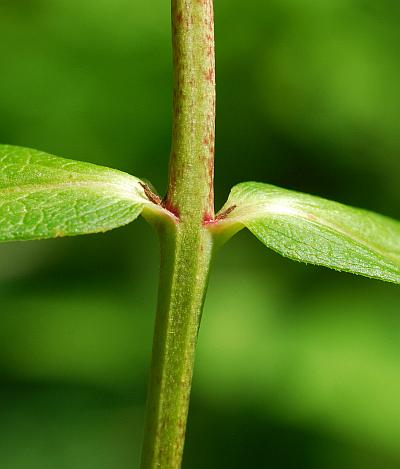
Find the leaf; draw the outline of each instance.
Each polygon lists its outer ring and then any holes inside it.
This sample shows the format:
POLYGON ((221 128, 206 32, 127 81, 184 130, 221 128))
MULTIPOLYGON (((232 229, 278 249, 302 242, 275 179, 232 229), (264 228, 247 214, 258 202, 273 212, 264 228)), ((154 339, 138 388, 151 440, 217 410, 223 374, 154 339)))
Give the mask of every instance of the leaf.
POLYGON ((221 210, 212 229, 223 238, 228 237, 245 226, 264 244, 284 256, 294 260, 323 266, 396 283, 400 283, 400 222, 378 214, 309 195, 279 188, 271 185, 253 182, 246 182, 234 186, 227 201, 221 210))
POLYGON ((146 206, 150 210, 157 210, 156 206, 149 201, 140 180, 123 172, 87 163, 56 157, 36 150, 0 144, 0 241, 27 240, 102 232, 127 224, 137 218, 146 206))

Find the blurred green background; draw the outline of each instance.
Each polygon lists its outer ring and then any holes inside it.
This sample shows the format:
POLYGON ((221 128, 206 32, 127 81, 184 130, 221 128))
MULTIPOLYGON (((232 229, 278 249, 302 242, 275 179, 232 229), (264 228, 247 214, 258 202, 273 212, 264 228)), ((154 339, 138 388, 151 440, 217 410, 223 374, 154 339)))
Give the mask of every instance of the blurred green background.
MULTIPOLYGON (((391 469, 400 467, 400 291, 396 286, 291 262, 269 251, 247 233, 242 231, 216 256, 200 336, 184 464, 184 469, 257 468, 391 469)), ((399 0, 217 0, 216 11, 218 117, 217 125, 216 196, 218 208, 225 201, 230 187, 239 181, 258 180, 315 194, 400 218, 400 28, 399 0)), ((156 236, 143 220, 123 228, 101 235, 0 246, 0 468, 5 469, 125 469, 138 467, 157 286, 158 248, 156 236)), ((115 167, 150 180, 161 193, 165 192, 171 121, 171 63, 169 3, 131 0, 0 0, 0 142, 33 147, 62 156, 115 167)))

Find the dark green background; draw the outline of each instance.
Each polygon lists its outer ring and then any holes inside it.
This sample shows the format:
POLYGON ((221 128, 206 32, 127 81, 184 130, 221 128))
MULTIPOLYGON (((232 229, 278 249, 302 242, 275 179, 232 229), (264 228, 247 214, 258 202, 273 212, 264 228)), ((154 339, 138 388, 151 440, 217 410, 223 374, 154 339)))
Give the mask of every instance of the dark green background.
MULTIPOLYGON (((257 468, 391 469, 400 467, 400 287, 291 262, 269 251, 247 232, 241 232, 217 255, 201 328, 184 465, 186 469, 257 468)), ((217 123, 216 194, 218 208, 225 201, 230 187, 239 181, 258 180, 319 195, 400 218, 400 28, 400 3, 396 0, 216 0, 218 118, 217 123)), ((125 469, 138 467, 157 283, 158 251, 156 235, 141 219, 131 225, 103 235, 0 245, 0 467, 4 469, 125 469)), ((33 147, 62 156, 115 167, 150 180, 161 193, 165 191, 171 122, 171 63, 169 2, 128 0, 0 0, 0 142, 33 147)))

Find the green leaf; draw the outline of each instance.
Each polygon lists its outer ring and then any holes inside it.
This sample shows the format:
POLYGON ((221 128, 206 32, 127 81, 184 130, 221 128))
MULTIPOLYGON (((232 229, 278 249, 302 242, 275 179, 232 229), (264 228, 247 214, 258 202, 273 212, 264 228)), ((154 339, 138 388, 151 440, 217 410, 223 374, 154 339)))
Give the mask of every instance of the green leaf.
POLYGON ((314 196, 283 189, 267 184, 252 182, 240 183, 233 188, 225 205, 210 228, 221 238, 227 238, 245 226, 264 244, 284 256, 294 260, 319 265, 400 284, 400 222, 365 210, 350 207, 314 196))
POLYGON ((150 210, 164 210, 149 201, 140 180, 123 172, 95 165, 57 157, 35 150, 0 144, 0 241, 39 239, 99 232, 103 232, 126 224, 136 219, 145 207, 150 210))

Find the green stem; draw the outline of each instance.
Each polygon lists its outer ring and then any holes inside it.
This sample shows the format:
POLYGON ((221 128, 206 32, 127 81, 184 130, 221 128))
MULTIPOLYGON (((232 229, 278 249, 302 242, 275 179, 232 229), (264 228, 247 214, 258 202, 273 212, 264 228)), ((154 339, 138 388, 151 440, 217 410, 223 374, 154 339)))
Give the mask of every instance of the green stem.
POLYGON ((176 222, 166 221, 160 224, 161 262, 159 297, 156 319, 141 468, 146 469, 179 469, 181 465, 194 362, 195 350, 213 247, 211 234, 206 227, 206 222, 214 218, 213 194, 215 99, 214 28, 212 0, 172 0, 172 25, 174 78, 173 129, 168 192, 163 205, 177 216, 176 222))

